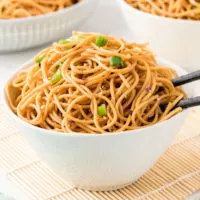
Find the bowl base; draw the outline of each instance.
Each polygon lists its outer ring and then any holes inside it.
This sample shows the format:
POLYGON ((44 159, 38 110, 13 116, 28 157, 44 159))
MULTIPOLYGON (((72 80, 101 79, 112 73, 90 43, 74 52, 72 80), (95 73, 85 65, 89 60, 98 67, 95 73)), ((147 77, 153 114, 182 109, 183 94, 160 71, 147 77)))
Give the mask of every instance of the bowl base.
POLYGON ((75 184, 70 183, 71 186, 79 189, 91 191, 98 192, 103 192, 117 190, 128 186, 134 183, 136 180, 129 182, 124 184, 111 186, 106 187, 105 185, 105 187, 93 186, 86 186, 75 184))

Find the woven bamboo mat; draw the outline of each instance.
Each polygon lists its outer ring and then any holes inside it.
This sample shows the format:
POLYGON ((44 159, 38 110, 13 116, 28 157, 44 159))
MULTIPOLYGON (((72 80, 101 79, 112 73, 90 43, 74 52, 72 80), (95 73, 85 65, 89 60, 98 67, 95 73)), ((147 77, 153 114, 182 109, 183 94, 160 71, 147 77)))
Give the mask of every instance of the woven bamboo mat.
POLYGON ((176 141, 151 169, 134 184, 125 188, 116 191, 106 192, 91 192, 77 189, 69 185, 49 169, 35 154, 20 135, 13 122, 6 113, 2 105, 0 105, 0 168, 11 182, 22 190, 23 193, 31 200, 116 200, 170 200, 179 200, 183 199, 192 193, 200 189, 200 128, 200 118, 195 110, 191 113, 178 136, 176 141))

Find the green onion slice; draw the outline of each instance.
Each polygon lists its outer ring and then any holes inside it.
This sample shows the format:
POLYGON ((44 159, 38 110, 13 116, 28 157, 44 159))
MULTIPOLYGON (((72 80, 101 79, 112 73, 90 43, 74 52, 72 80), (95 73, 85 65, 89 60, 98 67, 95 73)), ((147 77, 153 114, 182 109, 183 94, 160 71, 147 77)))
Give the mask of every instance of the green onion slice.
POLYGON ((75 37, 76 40, 82 40, 86 38, 85 36, 81 35, 77 36, 72 36, 75 37))
POLYGON ((102 36, 97 36, 95 42, 96 45, 100 47, 101 47, 105 46, 108 40, 102 36))
POLYGON ((64 40, 60 40, 59 43, 60 44, 64 44, 62 45, 66 44, 80 40, 85 39, 85 36, 81 35, 77 36, 73 36, 69 38, 64 40))
POLYGON ((110 65, 112 66, 116 66, 114 67, 120 68, 124 67, 124 63, 121 57, 117 56, 112 56, 110 59, 110 65))
POLYGON ((85 36, 80 35, 78 36, 73 36, 68 39, 67 40, 67 41, 74 42, 85 39, 85 36))
POLYGON ((35 59, 35 62, 38 64, 42 62, 42 61, 45 57, 45 55, 44 55, 40 57, 35 59))
POLYGON ((62 74, 60 69, 58 69, 53 75, 51 79, 50 80, 51 83, 54 84, 58 82, 62 79, 62 74))
POLYGON ((64 40, 60 40, 58 43, 62 45, 65 45, 67 46, 64 46, 64 50, 70 50, 73 46, 74 45, 73 42, 77 42, 76 41, 85 39, 85 36, 80 35, 78 36, 73 36, 69 38, 64 40))
POLYGON ((102 117, 107 115, 106 105, 105 104, 101 104, 100 107, 99 105, 97 109, 98 115, 102 117))
POLYGON ((60 39, 59 44, 63 44, 62 45, 70 43, 70 41, 66 40, 61 40, 60 39))

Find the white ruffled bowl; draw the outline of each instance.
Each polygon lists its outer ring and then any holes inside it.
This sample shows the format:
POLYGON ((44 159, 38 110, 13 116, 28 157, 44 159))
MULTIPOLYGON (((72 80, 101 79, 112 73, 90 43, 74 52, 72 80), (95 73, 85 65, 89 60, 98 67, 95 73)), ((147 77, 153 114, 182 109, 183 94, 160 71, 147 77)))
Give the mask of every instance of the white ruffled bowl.
MULTIPOLYGON (((3 100, 6 108, 9 113, 16 122, 21 133, 30 145, 45 162, 61 177, 71 185, 85 189, 102 191, 105 190, 112 190, 120 188, 130 184, 135 181, 151 168, 161 155, 170 145, 183 124, 185 119, 191 109, 187 109, 168 120, 149 127, 136 130, 118 133, 100 134, 81 134, 73 133, 65 134, 47 130, 33 126, 23 121, 12 112, 7 102, 5 94, 3 94, 3 100)), ((177 71, 180 76, 186 73, 182 68, 167 62, 160 60, 159 63, 166 66, 170 66, 177 71)), ((195 96, 193 91, 194 85, 192 84, 188 84, 183 87, 188 96, 195 96)), ((32 63, 28 61, 23 67, 27 67, 32 63)), ((7 81, 10 82, 15 77, 16 73, 7 81)))
POLYGON ((72 6, 59 11, 43 15, 26 18, 12 19, 0 19, 0 52, 5 52, 12 51, 21 50, 42 45, 56 40, 61 38, 65 36, 75 29, 77 25, 84 21, 88 17, 92 14, 91 13, 95 8, 98 1, 94 0, 84 0, 72 6))

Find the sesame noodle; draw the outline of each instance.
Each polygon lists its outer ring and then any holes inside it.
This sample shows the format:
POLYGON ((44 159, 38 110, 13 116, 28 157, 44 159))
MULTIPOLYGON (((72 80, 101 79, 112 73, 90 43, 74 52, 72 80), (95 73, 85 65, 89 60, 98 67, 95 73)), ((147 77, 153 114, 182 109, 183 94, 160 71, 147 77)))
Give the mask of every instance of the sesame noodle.
POLYGON ((95 33, 90 33, 74 32, 73 36, 66 40, 62 40, 43 50, 34 58, 34 62, 29 66, 20 71, 12 81, 8 84, 7 91, 7 97, 10 106, 19 118, 33 125, 46 129, 68 133, 72 132, 91 133, 101 133, 127 131, 149 126, 168 119, 182 111, 182 108, 175 106, 185 95, 181 88, 173 86, 171 79, 177 74, 172 69, 159 65, 151 51, 144 45, 133 43, 128 43, 122 39, 95 33), (166 108, 162 109, 164 104, 166 108))

